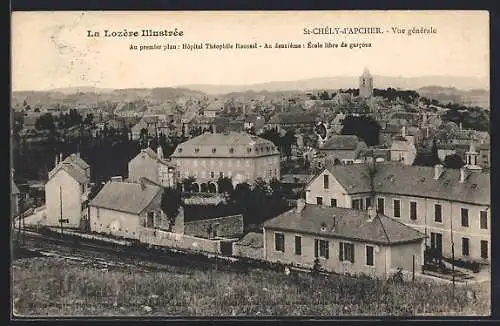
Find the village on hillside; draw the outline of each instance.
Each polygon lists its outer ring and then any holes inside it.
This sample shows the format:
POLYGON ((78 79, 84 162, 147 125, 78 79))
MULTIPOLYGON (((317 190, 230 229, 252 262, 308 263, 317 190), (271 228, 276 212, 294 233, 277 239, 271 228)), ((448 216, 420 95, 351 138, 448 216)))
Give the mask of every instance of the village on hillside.
MULTIPOLYGON (((442 102, 421 95, 417 91, 394 88, 381 89, 368 69, 363 69, 356 81, 359 87, 349 89, 278 92, 253 92, 210 95, 198 91, 170 88, 98 91, 80 91, 70 94, 54 92, 21 92, 13 95, 11 224, 17 250, 35 250, 42 247, 40 237, 54 238, 52 246, 72 245, 72 252, 86 241, 96 241, 104 248, 129 247, 169 259, 182 253, 183 261, 215 261, 216 268, 267 268, 287 276, 299 273, 343 276, 354 282, 367 279, 429 280, 451 289, 460 284, 475 284, 490 280, 491 246, 490 143, 489 110, 476 106, 442 102)), ((465 300, 476 300, 477 293, 466 290, 465 300)), ((152 309, 152 303, 143 303, 144 310, 152 309)))

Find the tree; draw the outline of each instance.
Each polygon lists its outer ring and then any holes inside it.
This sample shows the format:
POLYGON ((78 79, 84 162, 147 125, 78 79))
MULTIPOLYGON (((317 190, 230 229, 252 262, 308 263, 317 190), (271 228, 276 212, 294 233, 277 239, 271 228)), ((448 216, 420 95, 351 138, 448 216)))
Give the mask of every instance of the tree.
POLYGON ((453 169, 458 169, 462 168, 465 164, 460 156, 456 154, 451 154, 453 155, 447 155, 445 158, 444 162, 443 162, 445 167, 453 169))
POLYGON ((377 121, 370 117, 364 116, 355 116, 349 115, 344 119, 341 134, 346 135, 356 135, 362 140, 369 146, 378 145, 379 141, 379 134, 381 128, 377 121))
POLYGON ((184 188, 184 191, 188 192, 192 191, 193 187, 193 184, 196 180, 196 178, 192 176, 190 176, 188 177, 183 179, 181 182, 184 188))
POLYGON ((290 130, 289 129, 281 139, 281 143, 283 147, 285 154, 288 158, 290 158, 292 153, 292 146, 297 144, 297 140, 294 131, 290 130))
POLYGON ((234 191, 233 186, 231 178, 225 177, 217 179, 217 182, 219 193, 228 193, 230 194, 234 191))
POLYGON ((434 139, 433 142, 431 152, 431 162, 430 162, 432 166, 436 165, 441 163, 440 158, 439 160, 438 149, 436 139, 434 139))
POLYGON ((181 205, 181 193, 179 190, 170 188, 165 188, 161 200, 161 208, 163 212, 164 212, 171 223, 174 222, 179 212, 179 209, 181 205))
POLYGON ((323 91, 323 92, 319 94, 319 98, 322 100, 329 100, 330 98, 330 96, 328 92, 327 91, 323 91))
POLYGON ((98 182, 100 183, 96 183, 93 187, 92 186, 88 195, 88 199, 89 201, 95 198, 100 191, 101 191, 105 184, 105 182, 98 182))
POLYGON ((47 130, 51 131, 55 130, 55 126, 53 118, 51 114, 48 113, 41 116, 36 120, 35 124, 35 128, 38 130, 47 130))

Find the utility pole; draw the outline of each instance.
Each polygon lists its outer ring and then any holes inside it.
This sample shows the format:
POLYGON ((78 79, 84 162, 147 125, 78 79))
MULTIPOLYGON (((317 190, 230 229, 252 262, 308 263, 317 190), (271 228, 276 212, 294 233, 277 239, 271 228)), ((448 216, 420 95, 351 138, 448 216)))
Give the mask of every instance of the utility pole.
POLYGON ((61 235, 63 235, 63 214, 62 197, 62 186, 60 186, 60 221, 61 231, 61 235))
POLYGON ((451 241, 452 259, 452 279, 453 295, 454 297, 455 289, 455 270, 454 266, 455 260, 454 243, 453 234, 453 220, 451 216, 450 219, 450 233, 451 241))

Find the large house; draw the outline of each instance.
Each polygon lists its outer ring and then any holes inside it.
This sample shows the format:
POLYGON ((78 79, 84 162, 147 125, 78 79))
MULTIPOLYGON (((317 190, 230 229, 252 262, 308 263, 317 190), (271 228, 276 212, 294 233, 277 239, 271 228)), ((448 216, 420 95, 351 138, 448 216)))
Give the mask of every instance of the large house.
POLYGON ((300 200, 296 208, 284 213, 264 223, 264 260, 288 264, 293 264, 301 267, 312 268, 317 258, 320 265, 326 271, 344 274, 357 275, 363 274, 378 277, 385 277, 399 268, 408 271, 422 267, 425 247, 424 242, 425 235, 418 231, 384 215, 371 208, 367 211, 307 204, 300 200))
POLYGON ((292 130, 297 131, 301 131, 312 130, 319 119, 319 114, 315 112, 283 112, 281 113, 277 113, 271 117, 271 119, 265 124, 264 129, 292 130))
POLYGON ((377 207, 379 212, 417 229, 425 233, 428 237, 426 244, 440 252, 445 256, 451 257, 453 239, 456 258, 475 259, 484 262, 489 262, 491 256, 490 241, 490 174, 482 171, 472 158, 471 163, 460 170, 445 169, 440 164, 434 167, 408 166, 392 163, 384 163, 328 166, 310 182, 306 189, 306 203, 313 204, 358 209, 362 210, 373 205, 377 207))
POLYGON ((152 115, 150 116, 146 116, 142 117, 140 121, 131 128, 132 135, 132 139, 136 140, 140 138, 144 129, 147 133, 146 137, 147 136, 153 137, 160 134, 167 134, 169 129, 167 121, 165 119, 161 119, 159 115, 152 115))
POLYGON ((62 153, 56 160, 56 165, 49 173, 49 178, 45 186, 46 208, 46 219, 45 224, 52 226, 60 226, 62 222, 64 227, 77 228, 81 227, 81 223, 86 214, 86 209, 87 197, 90 190, 90 166, 77 154, 72 154, 68 156, 62 161, 62 153))
POLYGON ((144 149, 137 155, 128 163, 128 179, 132 182, 139 182, 142 178, 146 178, 159 184, 165 187, 172 187, 176 185, 175 172, 175 165, 163 157, 163 151, 161 146, 157 146, 157 154, 150 148, 144 149))
POLYGON ((333 162, 345 164, 349 163, 353 163, 358 157, 361 152, 368 149, 368 148, 365 142, 360 140, 357 136, 353 135, 332 135, 319 149, 320 152, 326 154, 327 159, 333 162))
POLYGON ((88 211, 90 225, 90 229, 95 232, 101 233, 105 233, 128 238, 138 238, 143 228, 152 228, 165 223, 165 217, 161 209, 161 200, 163 189, 151 183, 145 182, 134 183, 115 181, 109 181, 101 190, 93 200, 89 204, 88 211))
POLYGON ((178 145, 171 157, 176 166, 177 176, 179 180, 190 177, 195 177, 194 187, 203 192, 215 192, 217 187, 217 179, 225 177, 232 178, 233 185, 244 182, 253 183, 258 177, 268 182, 274 178, 280 180, 280 154, 273 142, 245 133, 211 133, 207 132, 178 145))

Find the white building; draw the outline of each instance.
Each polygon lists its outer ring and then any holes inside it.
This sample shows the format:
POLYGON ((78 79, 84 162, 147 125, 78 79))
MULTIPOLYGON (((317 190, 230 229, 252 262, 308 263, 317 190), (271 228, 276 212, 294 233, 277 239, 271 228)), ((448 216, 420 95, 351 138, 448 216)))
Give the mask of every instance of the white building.
POLYGON ((86 217, 86 208, 85 206, 90 188, 90 166, 76 154, 71 154, 62 161, 62 153, 56 160, 56 164, 53 170, 49 171, 49 179, 45 185, 46 207, 46 219, 43 224, 51 226, 61 226, 61 219, 63 227, 78 228, 81 226, 82 217, 86 217))

